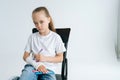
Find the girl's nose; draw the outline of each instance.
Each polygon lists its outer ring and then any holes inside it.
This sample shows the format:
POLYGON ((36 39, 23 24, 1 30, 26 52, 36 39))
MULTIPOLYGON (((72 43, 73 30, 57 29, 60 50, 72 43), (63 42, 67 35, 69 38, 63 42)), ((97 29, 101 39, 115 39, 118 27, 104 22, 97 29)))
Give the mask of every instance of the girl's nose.
POLYGON ((41 24, 39 24, 38 23, 37 28, 41 29, 41 24))
POLYGON ((37 26, 40 27, 41 25, 39 22, 37 26))

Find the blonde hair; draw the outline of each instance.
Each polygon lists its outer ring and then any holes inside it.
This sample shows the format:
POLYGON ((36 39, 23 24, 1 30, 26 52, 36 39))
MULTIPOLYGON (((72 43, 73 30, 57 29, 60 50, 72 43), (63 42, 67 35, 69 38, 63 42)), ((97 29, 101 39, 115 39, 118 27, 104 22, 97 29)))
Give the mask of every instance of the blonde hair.
POLYGON ((52 18, 49 13, 48 9, 45 7, 39 7, 35 9, 34 9, 32 13, 32 14, 37 12, 44 11, 46 16, 46 17, 50 17, 49 29, 55 32, 57 31, 55 30, 52 18))

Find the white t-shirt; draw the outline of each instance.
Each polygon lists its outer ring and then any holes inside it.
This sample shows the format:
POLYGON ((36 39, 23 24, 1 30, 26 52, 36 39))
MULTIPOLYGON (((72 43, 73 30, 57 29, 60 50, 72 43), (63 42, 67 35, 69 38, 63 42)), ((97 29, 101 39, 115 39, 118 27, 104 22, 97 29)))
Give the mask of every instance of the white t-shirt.
MULTIPOLYGON (((40 32, 38 32, 31 34, 26 45, 25 50, 27 52, 34 54, 38 54, 40 51, 40 54, 42 54, 46 56, 50 56, 54 57, 57 53, 62 53, 66 51, 65 46, 64 48, 64 43, 62 41, 61 37, 56 33, 52 31, 51 30, 49 34, 45 36, 42 36, 38 33, 40 32)), ((46 68, 54 71, 55 72, 56 72, 58 65, 58 63, 43 62, 41 63, 43 63, 46 68)), ((37 62, 38 64, 42 62, 40 62, 37 62)))

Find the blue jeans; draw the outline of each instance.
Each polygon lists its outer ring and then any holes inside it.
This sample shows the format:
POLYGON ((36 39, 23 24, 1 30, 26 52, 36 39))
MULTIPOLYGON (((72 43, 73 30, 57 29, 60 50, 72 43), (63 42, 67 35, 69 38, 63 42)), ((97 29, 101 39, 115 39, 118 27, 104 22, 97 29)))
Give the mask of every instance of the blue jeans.
POLYGON ((25 67, 22 71, 22 73, 19 80, 56 80, 55 74, 45 74, 37 75, 33 72, 31 71, 36 69, 31 65, 27 64, 26 66, 25 64, 25 67), (39 77, 39 78, 38 79, 38 77, 39 77))

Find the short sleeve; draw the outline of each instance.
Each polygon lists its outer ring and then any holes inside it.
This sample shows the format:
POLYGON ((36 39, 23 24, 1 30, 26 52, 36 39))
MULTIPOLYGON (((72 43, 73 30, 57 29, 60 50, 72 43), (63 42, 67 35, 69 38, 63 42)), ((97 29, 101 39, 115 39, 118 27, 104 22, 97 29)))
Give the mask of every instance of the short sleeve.
POLYGON ((28 39, 27 43, 24 50, 25 51, 29 53, 31 52, 31 49, 32 45, 31 47, 32 41, 32 35, 30 35, 28 39))
POLYGON ((56 53, 62 53, 66 51, 64 44, 60 36, 58 34, 56 41, 56 48, 55 49, 56 53))

